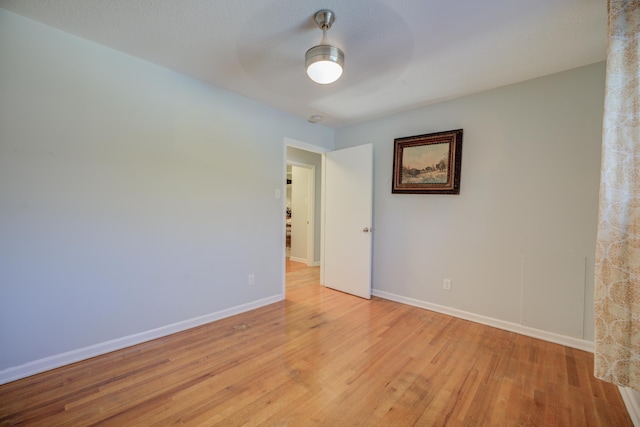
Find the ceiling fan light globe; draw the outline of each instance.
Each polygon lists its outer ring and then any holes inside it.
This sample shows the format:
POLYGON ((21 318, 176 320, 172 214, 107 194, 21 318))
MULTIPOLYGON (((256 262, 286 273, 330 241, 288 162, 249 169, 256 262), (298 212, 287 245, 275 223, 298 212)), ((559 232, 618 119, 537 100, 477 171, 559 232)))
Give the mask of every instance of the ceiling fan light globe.
POLYGON ((318 45, 308 50, 305 56, 305 62, 308 76, 315 82, 321 84, 327 84, 332 83, 339 79, 343 72, 344 58, 344 53, 339 48, 329 45, 318 45))
POLYGON ((307 69, 307 73, 310 78, 315 82, 321 84, 329 84, 334 82, 338 80, 342 73, 342 67, 338 64, 334 62, 328 61, 319 61, 310 65, 307 69))

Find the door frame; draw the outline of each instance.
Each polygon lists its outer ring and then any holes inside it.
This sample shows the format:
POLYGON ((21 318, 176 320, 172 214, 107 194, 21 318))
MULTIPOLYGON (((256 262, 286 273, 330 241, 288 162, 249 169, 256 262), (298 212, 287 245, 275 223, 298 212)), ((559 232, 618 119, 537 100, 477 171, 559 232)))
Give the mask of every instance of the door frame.
POLYGON ((287 162, 287 147, 291 147, 307 151, 321 155, 321 192, 320 196, 321 202, 320 210, 321 212, 320 225, 321 229, 320 236, 320 283, 324 284, 323 277, 324 231, 324 214, 325 188, 324 183, 325 161, 325 153, 332 151, 332 150, 290 138, 283 137, 282 172, 281 187, 278 193, 284 195, 281 199, 282 224, 281 241, 280 247, 281 251, 282 281, 282 296, 285 297, 286 293, 286 247, 285 243, 286 235, 286 184, 287 162))

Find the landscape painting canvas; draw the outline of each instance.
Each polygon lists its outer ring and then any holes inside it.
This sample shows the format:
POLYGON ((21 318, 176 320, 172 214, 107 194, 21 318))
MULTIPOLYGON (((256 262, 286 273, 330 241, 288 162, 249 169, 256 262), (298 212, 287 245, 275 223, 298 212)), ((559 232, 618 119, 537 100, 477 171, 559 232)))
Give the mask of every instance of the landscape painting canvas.
POLYGON ((461 153, 462 147, 462 129, 395 139, 394 156, 393 182, 392 193, 452 194, 459 194, 460 186, 461 153))

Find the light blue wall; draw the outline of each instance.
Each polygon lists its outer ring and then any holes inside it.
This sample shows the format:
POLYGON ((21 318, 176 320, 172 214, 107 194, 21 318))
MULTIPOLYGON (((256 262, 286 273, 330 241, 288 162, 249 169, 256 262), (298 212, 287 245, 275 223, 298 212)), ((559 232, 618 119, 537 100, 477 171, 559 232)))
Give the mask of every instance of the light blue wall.
MULTIPOLYGON (((585 294, 571 297, 575 300, 584 297, 584 339, 593 340, 593 277, 597 216, 605 65, 601 63, 409 111, 336 131, 336 149, 368 143, 374 144, 374 232, 373 288, 392 294, 509 322, 520 323, 522 312, 523 254, 537 254, 544 259, 566 259, 572 256, 586 257, 585 294), (391 193, 394 138, 451 130, 464 128, 460 195, 412 195, 391 193), (444 277, 453 280, 451 293, 441 289, 444 277)), ((555 292, 550 292, 545 299, 552 306, 555 292)), ((545 303, 540 308, 544 317, 545 303)))
POLYGON ((0 371, 29 362, 282 294, 284 238, 282 200, 275 198, 275 189, 282 189, 285 137, 332 149, 334 131, 204 84, 151 64, 0 10, 0 371), (247 286, 247 276, 255 273, 256 286, 247 286))

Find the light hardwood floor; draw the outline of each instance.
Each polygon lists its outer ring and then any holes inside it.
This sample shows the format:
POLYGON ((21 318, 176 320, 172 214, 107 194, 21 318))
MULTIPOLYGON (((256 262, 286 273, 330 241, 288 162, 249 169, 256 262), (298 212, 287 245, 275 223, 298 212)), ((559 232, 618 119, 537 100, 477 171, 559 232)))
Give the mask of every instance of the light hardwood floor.
POLYGON ((365 300, 318 286, 318 269, 289 262, 287 300, 181 333, 0 386, 0 425, 167 425, 178 424, 215 426, 257 425, 278 426, 412 426, 632 426, 617 389, 592 377, 593 357, 588 353, 382 299, 365 300))

